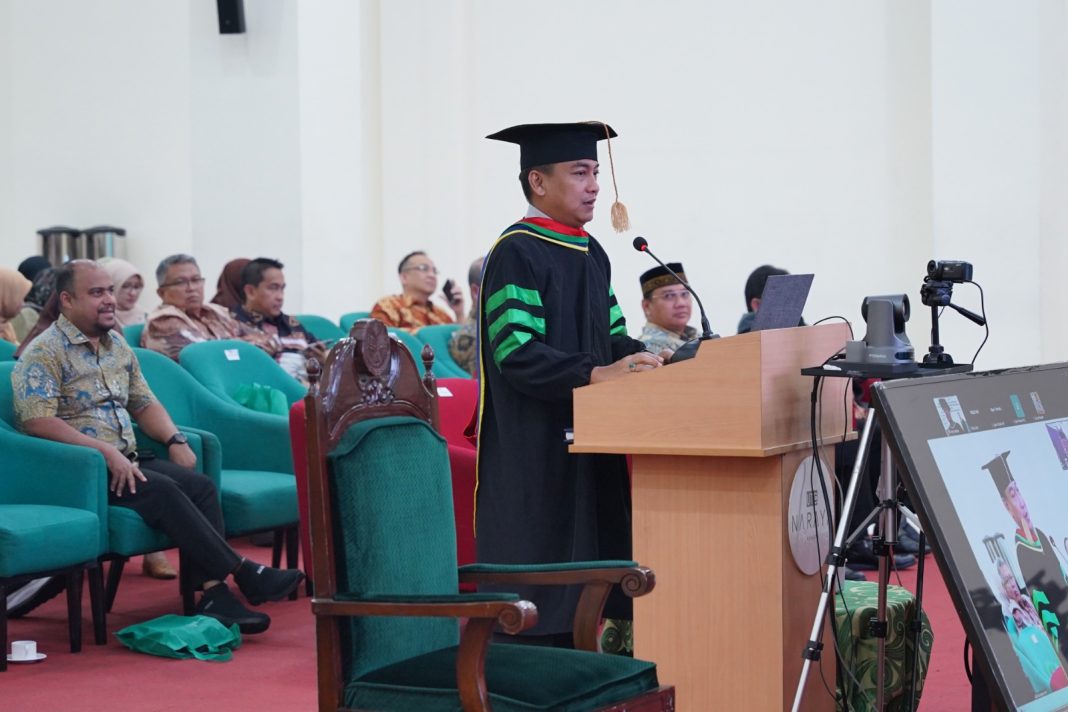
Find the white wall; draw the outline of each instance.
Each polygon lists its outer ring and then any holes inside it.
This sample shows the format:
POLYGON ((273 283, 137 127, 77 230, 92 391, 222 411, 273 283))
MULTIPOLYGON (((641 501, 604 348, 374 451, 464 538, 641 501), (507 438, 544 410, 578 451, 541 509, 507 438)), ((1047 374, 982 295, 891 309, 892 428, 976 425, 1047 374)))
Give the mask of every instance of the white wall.
MULTIPOLYGON (((218 36, 213 2, 0 0, 12 38, 0 48, 0 100, 12 114, 0 146, 0 228, 15 236, 0 247, 4 263, 15 263, 34 248, 33 231, 52 222, 114 222, 131 229, 130 254, 143 267, 176 250, 192 250, 212 280, 226 258, 265 253, 288 263, 289 309, 338 316, 396 288, 395 262, 409 249, 427 248, 446 276, 462 281, 469 262, 525 209, 517 182, 518 152, 481 136, 514 123, 604 118, 622 133, 613 145, 622 200, 630 207, 633 230, 619 237, 607 225, 612 186, 605 166, 598 214, 589 227, 613 258, 615 286, 634 331, 641 326, 637 275, 650 265, 628 245, 642 233, 662 258, 683 261, 719 332, 731 334, 743 308, 742 285, 750 269, 765 262, 817 274, 806 319, 841 313, 857 322, 863 295, 907 291, 915 303, 909 335, 922 353, 930 324, 917 294, 928 258, 968 258, 986 289, 993 332, 979 365, 989 367, 1068 358, 1068 338, 1058 326, 1068 299, 1058 285, 1066 263, 1066 21, 1064 0, 899 2, 731 2, 543 1, 537 8, 488 0, 301 0, 246 0, 248 35, 218 36)), ((942 340, 959 360, 970 357, 981 333, 958 315, 946 313, 942 340)), ((977 308, 968 286, 957 288, 960 303, 977 308)))

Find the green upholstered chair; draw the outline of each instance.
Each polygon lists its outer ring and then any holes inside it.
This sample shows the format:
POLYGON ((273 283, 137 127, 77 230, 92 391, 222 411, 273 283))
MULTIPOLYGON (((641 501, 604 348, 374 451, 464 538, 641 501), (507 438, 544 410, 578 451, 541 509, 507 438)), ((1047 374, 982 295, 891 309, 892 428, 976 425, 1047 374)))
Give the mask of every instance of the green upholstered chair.
MULTIPOLYGON (((99 560, 110 562, 102 605, 108 612, 112 609, 125 562, 132 556, 170 548, 175 545, 161 532, 148 526, 136 512, 127 508, 107 505, 107 469, 102 455, 92 449, 44 440, 23 434, 16 430, 12 398, 11 373, 15 363, 0 364, 0 427, 7 431, 22 451, 48 454, 34 459, 34 476, 45 482, 71 471, 90 479, 99 479, 103 484, 101 549, 99 560)), ((209 433, 182 427, 203 471, 212 476, 211 471, 218 468, 218 444, 209 433)), ((185 613, 193 611, 193 591, 185 577, 180 575, 179 589, 185 613)), ((147 438, 138 429, 137 434, 139 449, 154 449, 161 458, 166 456, 166 447, 147 438)), ((180 561, 180 572, 188 570, 180 561)), ((218 474, 212 477, 218 487, 218 474)))
POLYGON ((448 348, 452 335, 460 328, 460 324, 443 324, 423 327, 418 330, 414 336, 423 343, 432 347, 434 354, 434 361, 433 368, 435 376, 439 378, 472 378, 471 374, 454 361, 448 348))
POLYGON ((140 340, 145 326, 144 322, 140 324, 135 324, 123 327, 122 332, 125 339, 130 346, 137 347, 141 345, 140 340))
POLYGON ((227 536, 236 536, 272 530, 275 537, 272 565, 279 566, 283 542, 287 552, 287 567, 296 568, 298 558, 298 517, 296 487, 289 441, 287 417, 256 412, 216 395, 196 380, 190 373, 167 357, 150 350, 135 348, 143 372, 152 390, 176 423, 184 427, 191 422, 213 435, 220 449, 217 473, 227 536))
POLYGON ((416 366, 419 375, 422 376, 425 371, 425 366, 421 355, 425 344, 408 331, 398 328, 388 327, 387 333, 402 343, 411 355, 416 366))
MULTIPOLYGON (((6 412, 0 423, 0 449, 4 454, 4 465, 0 473, 0 602, 6 600, 7 592, 37 578, 63 575, 66 579, 70 650, 79 653, 82 644, 81 618, 84 572, 89 575, 95 642, 103 645, 106 641, 102 573, 98 562, 107 542, 107 480, 102 456, 90 449, 43 440, 19 433, 12 427, 10 371, 13 364, 4 364, 0 371, 0 391, 5 391, 2 406, 6 412)), ((0 649, 8 650, 7 606, 0 604, 0 649)), ((6 654, 0 653, 0 671, 7 670, 6 654)))
POLYGON ((314 587, 319 661, 319 709, 434 710, 558 710, 619 709, 624 700, 637 703, 626 709, 673 710, 674 689, 659 687, 654 664, 625 657, 598 654, 596 628, 611 586, 621 583, 631 595, 641 595, 653 587, 653 573, 631 562, 588 562, 527 567, 478 565, 457 570, 449 465, 445 442, 436 431, 435 381, 432 372, 420 379, 410 354, 388 336, 380 321, 358 322, 351 338, 341 341, 328 356, 320 377, 313 369, 306 409, 314 587), (536 607, 512 594, 459 594, 458 585, 465 581, 484 583, 587 584, 576 617, 576 651, 488 642, 496 625, 515 634, 536 624, 536 607), (458 618, 467 618, 462 634, 458 618))
POLYGON ((180 365, 199 382, 218 397, 237 403, 235 397, 240 388, 256 384, 283 392, 289 406, 304 397, 307 389, 288 374, 263 350, 247 342, 238 340, 217 340, 190 344, 181 350, 179 358, 180 365))
POLYGON ((0 339, 0 362, 5 361, 10 361, 14 360, 14 356, 17 346, 11 342, 0 339))
POLYGON ((339 318, 339 325, 344 334, 348 335, 352 327, 358 320, 368 318, 370 317, 370 312, 364 311, 357 311, 344 314, 339 318))
POLYGON ((318 339, 325 342, 332 342, 343 337, 346 333, 334 322, 322 316, 310 314, 293 315, 308 331, 318 339))

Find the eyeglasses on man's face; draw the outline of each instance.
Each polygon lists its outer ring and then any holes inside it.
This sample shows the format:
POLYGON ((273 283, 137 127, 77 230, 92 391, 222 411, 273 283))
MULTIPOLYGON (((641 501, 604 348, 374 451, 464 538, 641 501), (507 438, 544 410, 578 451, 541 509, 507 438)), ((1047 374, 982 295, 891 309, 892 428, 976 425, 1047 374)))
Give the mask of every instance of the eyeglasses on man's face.
POLYGON ((203 277, 198 276, 198 277, 180 279, 161 285, 161 288, 170 288, 174 287, 182 289, 198 288, 202 287, 205 281, 203 277))
POLYGON ((410 266, 402 270, 406 272, 411 271, 418 271, 422 273, 427 273, 437 275, 439 270, 433 265, 424 263, 410 266))
POLYGON ((651 298, 660 299, 672 303, 680 301, 685 302, 689 302, 691 299, 691 293, 685 290, 680 290, 676 291, 670 291, 655 295, 651 298))

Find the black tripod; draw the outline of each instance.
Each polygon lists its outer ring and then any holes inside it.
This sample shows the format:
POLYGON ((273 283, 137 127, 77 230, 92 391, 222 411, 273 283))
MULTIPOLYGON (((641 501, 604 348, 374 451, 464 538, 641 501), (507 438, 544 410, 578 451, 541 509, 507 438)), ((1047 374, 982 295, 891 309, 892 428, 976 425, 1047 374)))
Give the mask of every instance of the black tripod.
MULTIPOLYGON (((826 560, 827 571, 808 642, 802 654, 804 661, 791 710, 799 711, 812 662, 820 659, 823 646, 821 639, 838 571, 846 562, 844 552, 857 537, 863 534, 871 522, 876 521, 877 531, 873 541, 873 549, 879 560, 878 596, 876 617, 869 622, 869 633, 877 639, 876 667, 876 710, 885 710, 885 648, 888 631, 887 596, 893 551, 896 544, 901 515, 919 534, 919 559, 917 571, 916 604, 908 629, 913 638, 913 657, 911 663, 908 711, 914 710, 920 639, 922 631, 922 596, 926 540, 916 515, 897 500, 898 481, 891 451, 885 439, 882 444, 876 507, 855 530, 847 535, 847 527, 856 506, 860 479, 865 471, 870 452, 875 415, 871 410, 864 424, 841 515, 830 552, 826 560)), ((803 369, 802 374, 816 377, 814 392, 821 377, 864 377, 863 373, 820 368, 803 369)), ((909 377, 941 374, 970 370, 970 366, 959 366, 951 368, 921 369, 909 377)))

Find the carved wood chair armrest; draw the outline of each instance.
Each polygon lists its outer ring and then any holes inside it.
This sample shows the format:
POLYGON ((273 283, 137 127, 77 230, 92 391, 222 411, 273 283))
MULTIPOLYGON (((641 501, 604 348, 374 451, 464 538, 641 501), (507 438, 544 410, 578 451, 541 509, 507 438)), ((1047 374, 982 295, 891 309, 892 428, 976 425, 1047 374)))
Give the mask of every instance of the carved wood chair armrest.
POLYGON ((589 561, 554 564, 520 565, 492 564, 473 564, 460 567, 460 583, 470 583, 516 585, 584 585, 575 613, 573 627, 575 649, 599 652, 599 639, 597 634, 606 601, 613 585, 619 584, 626 596, 633 598, 647 594, 655 587, 655 574, 651 569, 639 566, 634 561, 589 561))
POLYGON ((317 615, 338 617, 361 616, 445 617, 467 618, 457 654, 457 684, 464 710, 489 710, 490 704, 485 679, 485 663, 488 647, 494 629, 498 624, 508 634, 515 634, 532 627, 537 623, 537 609, 531 602, 522 600, 515 594, 400 595, 383 595, 353 596, 339 594, 335 599, 312 598, 312 611, 317 615))

